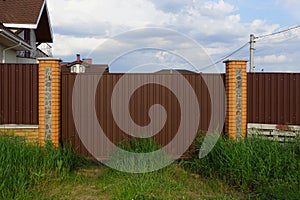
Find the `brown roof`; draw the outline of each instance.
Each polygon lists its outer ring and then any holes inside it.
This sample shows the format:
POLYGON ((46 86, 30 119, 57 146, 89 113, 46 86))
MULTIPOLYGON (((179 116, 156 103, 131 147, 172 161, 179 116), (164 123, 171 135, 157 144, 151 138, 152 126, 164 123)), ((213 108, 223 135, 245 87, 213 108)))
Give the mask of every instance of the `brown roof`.
POLYGON ((170 74, 174 71, 178 72, 182 74, 193 74, 197 73, 189 70, 183 69, 163 69, 154 73, 163 74, 170 74))
POLYGON ((15 24, 37 24, 38 20, 44 1, 45 0, 1 0, 0 3, 0 22, 4 23, 15 24))
POLYGON ((6 26, 10 28, 27 28, 26 26, 22 27, 24 25, 35 25, 36 29, 36 38, 37 42, 53 42, 52 32, 46 5, 43 9, 43 6, 46 0, 0 0, 0 23, 2 23, 6 26), (17 27, 13 27, 13 23, 14 24, 22 25, 17 27), (11 24, 11 26, 8 25, 11 24))
POLYGON ((108 71, 108 65, 91 64, 88 64, 81 61, 75 61, 71 63, 65 63, 61 64, 61 71, 64 73, 70 73, 70 69, 73 65, 77 64, 81 64, 86 67, 86 72, 84 73, 107 73, 108 71))

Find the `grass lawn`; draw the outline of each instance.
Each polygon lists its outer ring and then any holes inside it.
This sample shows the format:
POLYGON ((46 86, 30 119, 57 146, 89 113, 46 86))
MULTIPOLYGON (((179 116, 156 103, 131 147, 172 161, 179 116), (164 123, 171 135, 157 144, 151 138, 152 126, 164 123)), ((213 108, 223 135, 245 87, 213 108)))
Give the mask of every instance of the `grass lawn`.
POLYGON ((196 174, 189 173, 176 164, 159 171, 145 174, 129 174, 116 171, 103 166, 91 166, 82 168, 62 177, 50 177, 45 181, 43 183, 36 186, 29 192, 27 198, 42 199, 244 199, 248 197, 244 194, 237 191, 222 182, 222 181, 204 178, 196 174))
MULTIPOLYGON (((50 144, 46 144, 45 148, 41 148, 36 145, 28 144, 16 137, 0 137, 0 199, 112 199, 139 199, 143 200, 152 199, 299 199, 300 195, 300 139, 296 138, 293 142, 282 143, 255 138, 237 142, 231 141, 221 138, 210 153, 204 158, 200 160, 196 153, 194 158, 176 163, 158 171, 142 174, 133 174, 120 172, 101 165, 96 165, 77 155, 69 145, 62 145, 57 149, 50 144)), ((151 152, 160 147, 155 144, 150 140, 133 140, 120 145, 123 149, 136 152, 151 152)), ((201 145, 202 139, 198 139, 197 144, 201 145)), ((119 158, 117 154, 115 158, 119 158)))

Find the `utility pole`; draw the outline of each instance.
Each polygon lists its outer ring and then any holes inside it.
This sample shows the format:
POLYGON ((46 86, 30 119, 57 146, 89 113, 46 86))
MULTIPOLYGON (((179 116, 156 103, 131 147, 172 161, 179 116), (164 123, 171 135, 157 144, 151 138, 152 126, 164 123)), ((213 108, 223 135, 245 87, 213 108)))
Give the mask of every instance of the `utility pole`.
POLYGON ((250 37, 250 72, 254 72, 254 53, 255 47, 254 49, 255 38, 254 34, 251 34, 250 37))

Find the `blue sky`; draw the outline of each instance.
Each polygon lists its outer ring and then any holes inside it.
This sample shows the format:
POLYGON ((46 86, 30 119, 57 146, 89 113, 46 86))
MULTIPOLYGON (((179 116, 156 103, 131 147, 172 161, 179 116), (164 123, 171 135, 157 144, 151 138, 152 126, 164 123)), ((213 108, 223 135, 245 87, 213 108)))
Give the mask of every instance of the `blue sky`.
MULTIPOLYGON (((249 36, 252 32, 257 36, 271 33, 295 26, 300 25, 300 15, 297 10, 300 6, 300 2, 296 0, 269 0, 261 1, 255 0, 249 1, 227 0, 185 0, 130 0, 47 0, 54 34, 53 55, 67 61, 75 60, 75 54, 79 53, 84 57, 91 57, 96 61, 103 64, 110 61, 99 57, 108 58, 113 54, 113 49, 108 44, 109 38, 113 38, 132 30, 153 27, 175 31, 189 38, 200 45, 213 62, 237 49, 249 41, 249 36), (101 52, 101 57, 96 52, 104 43, 106 50, 101 52)), ((256 42, 255 61, 256 71, 275 71, 300 72, 300 28, 286 33, 265 38, 256 42)), ((166 48, 171 51, 182 52, 186 55, 193 54, 192 43, 188 44, 181 38, 163 31, 165 35, 152 32, 148 29, 134 38, 127 34, 122 39, 114 48, 119 47, 117 51, 130 48, 152 47, 159 47, 166 48)), ((148 64, 154 61, 172 68, 192 68, 187 64, 183 65, 182 58, 176 58, 171 54, 165 51, 148 49, 135 52, 128 56, 121 58, 111 67, 116 71, 125 71, 142 63, 148 64)), ((249 59, 249 47, 248 46, 229 58, 249 59)), ((205 59, 198 63, 202 67, 211 63, 205 59)), ((219 71, 224 72, 224 63, 216 65, 219 71)))
POLYGON ((231 0, 226 1, 234 5, 238 8, 236 12, 236 13, 240 13, 242 17, 242 22, 250 22, 256 19, 260 19, 268 21, 269 23, 273 23, 278 24, 276 23, 289 25, 291 23, 297 23, 296 17, 293 13, 292 15, 291 9, 282 5, 279 1, 269 0, 260 1, 258 0, 247 1, 231 0))

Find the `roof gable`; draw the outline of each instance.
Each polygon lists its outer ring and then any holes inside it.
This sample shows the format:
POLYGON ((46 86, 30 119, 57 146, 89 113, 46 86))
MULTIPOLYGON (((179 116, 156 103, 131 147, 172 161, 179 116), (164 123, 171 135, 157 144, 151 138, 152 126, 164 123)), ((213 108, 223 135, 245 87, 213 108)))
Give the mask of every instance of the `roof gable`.
POLYGON ((5 24, 30 24, 35 25, 37 24, 42 11, 42 7, 44 6, 45 1, 43 0, 7 0, 3 1, 4 0, 0 1, 0 22, 4 23, 5 24))
POLYGON ((52 43, 53 41, 51 24, 50 23, 48 11, 47 6, 45 0, 0 0, 0 20, 6 27, 11 28, 16 28, 35 29, 37 42, 48 42, 52 43))
POLYGON ((45 5, 45 6, 41 13, 40 19, 35 32, 36 32, 36 38, 38 42, 48 42, 52 43, 53 42, 52 31, 51 25, 49 19, 48 11, 47 9, 47 5, 45 5))

